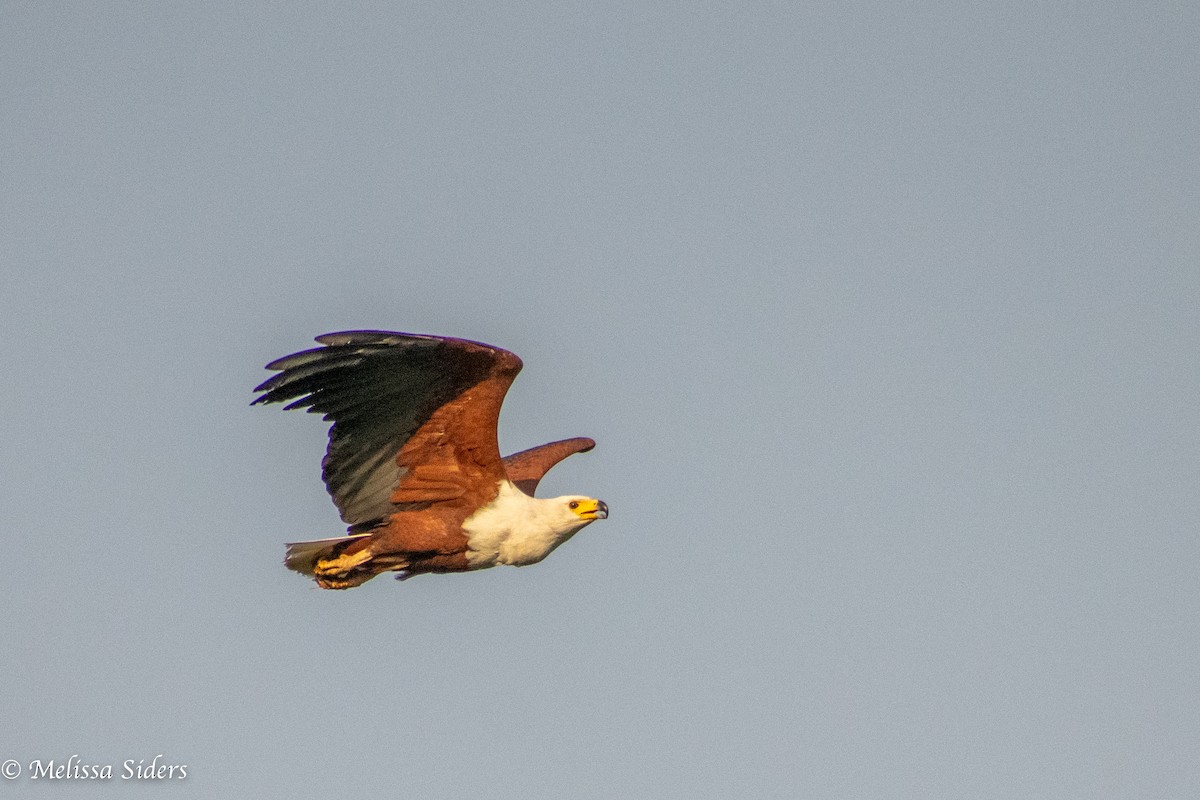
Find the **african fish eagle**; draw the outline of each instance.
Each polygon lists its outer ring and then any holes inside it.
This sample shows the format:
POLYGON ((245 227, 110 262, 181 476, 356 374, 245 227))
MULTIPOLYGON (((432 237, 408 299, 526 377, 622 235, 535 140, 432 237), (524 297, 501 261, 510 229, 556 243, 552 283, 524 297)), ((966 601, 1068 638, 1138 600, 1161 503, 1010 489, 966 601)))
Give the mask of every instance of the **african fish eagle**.
POLYGON ((585 437, 557 441, 500 458, 496 425, 505 393, 523 365, 519 357, 503 349, 464 339, 379 331, 348 331, 318 336, 319 347, 280 358, 265 367, 279 372, 256 388, 253 404, 289 402, 285 409, 306 408, 332 422, 321 475, 348 529, 348 536, 287 544, 285 566, 313 578, 322 589, 344 589, 357 586, 381 573, 394 570, 402 580, 418 574, 464 572, 503 564, 517 566, 535 564, 588 524, 608 516, 607 504, 595 498, 574 495, 542 500, 533 496, 538 482, 549 469, 567 456, 592 449, 596 442, 585 437))

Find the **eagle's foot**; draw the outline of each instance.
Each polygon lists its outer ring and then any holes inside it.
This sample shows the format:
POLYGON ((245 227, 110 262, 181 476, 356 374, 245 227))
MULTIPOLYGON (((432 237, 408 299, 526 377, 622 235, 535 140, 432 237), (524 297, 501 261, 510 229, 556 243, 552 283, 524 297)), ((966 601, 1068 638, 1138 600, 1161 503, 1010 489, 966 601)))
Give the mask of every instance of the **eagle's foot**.
POLYGON ((318 586, 323 589, 339 590, 352 588, 362 584, 374 577, 374 573, 359 571, 360 572, 350 573, 333 577, 316 577, 315 580, 318 586))
POLYGON ((328 558, 318 559, 314 565, 312 574, 318 585, 325 589, 345 589, 355 587, 374 577, 375 573, 361 567, 372 558, 369 549, 365 548, 350 555, 342 554, 328 558))
POLYGON ((365 548, 349 555, 343 554, 328 558, 317 559, 313 569, 314 576, 321 577, 342 575, 350 572, 371 559, 370 549, 365 548))

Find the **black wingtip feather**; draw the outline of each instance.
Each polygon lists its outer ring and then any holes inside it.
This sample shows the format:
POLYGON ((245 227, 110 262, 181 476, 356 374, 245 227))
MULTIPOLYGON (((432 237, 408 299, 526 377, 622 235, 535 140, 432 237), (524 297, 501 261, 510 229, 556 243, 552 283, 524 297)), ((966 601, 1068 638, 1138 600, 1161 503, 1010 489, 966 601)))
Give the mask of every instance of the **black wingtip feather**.
POLYGON ((395 344, 406 341, 410 341, 415 344, 436 344, 443 341, 443 337, 429 335, 375 330, 354 330, 329 333, 315 337, 315 341, 328 346, 339 346, 369 344, 395 344))

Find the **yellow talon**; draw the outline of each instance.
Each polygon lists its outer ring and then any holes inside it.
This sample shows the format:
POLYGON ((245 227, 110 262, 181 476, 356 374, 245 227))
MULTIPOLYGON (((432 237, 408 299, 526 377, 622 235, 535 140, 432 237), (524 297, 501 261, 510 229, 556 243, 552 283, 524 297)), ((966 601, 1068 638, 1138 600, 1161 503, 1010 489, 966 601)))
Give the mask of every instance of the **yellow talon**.
POLYGON ((313 574, 317 576, 329 576, 345 574, 369 560, 371 556, 370 550, 365 548, 351 555, 342 554, 332 558, 319 559, 314 566, 313 574))

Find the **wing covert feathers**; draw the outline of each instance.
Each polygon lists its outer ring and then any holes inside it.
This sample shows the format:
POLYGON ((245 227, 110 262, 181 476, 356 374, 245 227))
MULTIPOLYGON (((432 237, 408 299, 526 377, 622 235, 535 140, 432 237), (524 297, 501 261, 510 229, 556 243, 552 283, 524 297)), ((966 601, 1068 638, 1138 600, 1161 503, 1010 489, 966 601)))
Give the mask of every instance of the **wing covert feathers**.
POLYGON ((505 393, 522 366, 519 358, 506 350, 462 339, 377 331, 345 331, 316 337, 321 346, 272 361, 267 367, 278 372, 255 389, 262 394, 253 403, 287 403, 286 409, 304 408, 333 422, 321 474, 344 520, 351 526, 366 526, 410 505, 460 501, 485 503, 504 474, 496 437, 496 424, 505 393))
POLYGON ((546 444, 515 453, 502 460, 509 479, 526 494, 533 496, 540 480, 551 468, 570 455, 591 450, 595 445, 594 440, 584 437, 579 437, 546 444))

